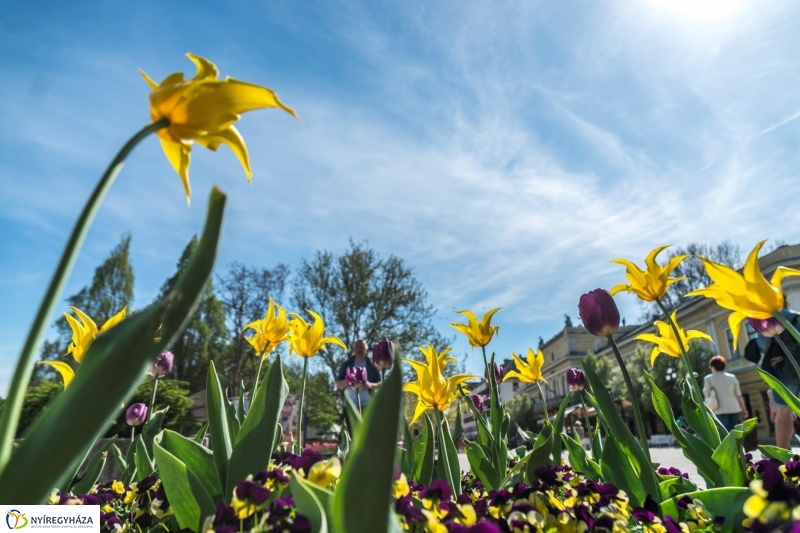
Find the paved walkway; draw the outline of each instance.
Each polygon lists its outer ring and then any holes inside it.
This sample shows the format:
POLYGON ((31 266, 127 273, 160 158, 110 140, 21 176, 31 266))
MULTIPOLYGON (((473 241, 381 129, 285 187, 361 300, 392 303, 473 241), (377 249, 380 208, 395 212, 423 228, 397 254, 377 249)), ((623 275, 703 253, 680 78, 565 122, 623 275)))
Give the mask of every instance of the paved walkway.
MULTIPOLYGON (((705 483, 702 478, 698 473, 696 467, 683 455, 682 448, 651 448, 650 452, 653 462, 665 467, 674 467, 689 474, 689 478, 700 488, 705 488, 705 483)), ((469 463, 465 454, 459 454, 459 459, 462 470, 469 470, 469 463)), ((762 458, 760 452, 754 452, 754 458, 758 459, 762 458)), ((795 453, 800 454, 800 448, 794 448, 795 453)))

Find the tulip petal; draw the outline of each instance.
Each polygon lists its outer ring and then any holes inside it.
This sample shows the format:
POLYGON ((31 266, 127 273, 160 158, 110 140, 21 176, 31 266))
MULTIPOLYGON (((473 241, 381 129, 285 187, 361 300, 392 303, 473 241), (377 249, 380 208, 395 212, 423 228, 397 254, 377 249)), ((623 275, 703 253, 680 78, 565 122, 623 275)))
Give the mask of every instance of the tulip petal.
POLYGON ((141 69, 139 69, 139 71, 142 76, 153 92, 154 91, 158 89, 158 84, 151 78, 141 69))
POLYGON ((203 136, 196 139, 197 143, 215 152, 222 143, 226 144, 233 152, 243 167, 249 181, 252 177, 250 165, 249 156, 245 142, 241 135, 233 125, 226 129, 214 134, 203 136))
POLYGON ((630 292, 631 288, 628 284, 624 283, 620 283, 618 284, 613 286, 609 291, 610 295, 614 296, 615 294, 619 292, 624 291, 630 292))
POLYGON ((95 322, 87 315, 79 309, 75 307, 71 306, 72 311, 79 317, 85 329, 87 329, 93 334, 97 334, 99 331, 97 326, 95 322))
POLYGON ((120 311, 106 321, 101 328, 99 332, 104 332, 115 326, 119 323, 125 318, 127 310, 127 306, 124 306, 120 311))
POLYGON ((657 255, 662 251, 671 245, 663 245, 654 249, 646 256, 645 261, 648 270, 655 276, 656 276, 662 271, 656 260, 657 255))
POLYGON ((775 287, 780 289, 782 281, 787 277, 800 276, 800 270, 793 269, 787 267, 779 266, 774 273, 770 281, 771 285, 775 287))
POLYGON ((510 379, 515 378, 520 380, 521 382, 520 376, 516 371, 512 370, 511 370, 505 374, 502 381, 504 382, 510 379))
POLYGON ((191 159, 190 152, 190 145, 183 142, 175 142, 159 137, 162 148, 168 160, 179 175, 182 181, 188 203, 191 195, 191 191, 188 173, 191 159))
POLYGON ((186 53, 187 57, 196 65, 197 71, 193 79, 194 80, 212 79, 216 80, 219 76, 219 71, 215 64, 209 60, 191 53, 186 53))
POLYGON ((415 410, 411 423, 412 425, 428 408, 420 401, 418 401, 415 410))
POLYGON ((732 339, 734 347, 738 347, 738 340, 742 322, 747 318, 741 313, 734 312, 729 315, 728 320, 729 327, 732 334, 733 339, 732 339))
POLYGON ((56 369, 62 377, 64 384, 65 389, 70 383, 75 375, 74 371, 70 365, 64 362, 58 361, 43 361, 38 364, 49 365, 56 369))

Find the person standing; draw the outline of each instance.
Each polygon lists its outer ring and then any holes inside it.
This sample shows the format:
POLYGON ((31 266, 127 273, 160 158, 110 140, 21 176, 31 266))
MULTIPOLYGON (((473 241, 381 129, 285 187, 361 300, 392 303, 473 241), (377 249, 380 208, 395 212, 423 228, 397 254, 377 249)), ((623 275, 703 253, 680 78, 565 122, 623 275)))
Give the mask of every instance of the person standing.
POLYGON ((337 375, 336 384, 338 390, 345 390, 355 405, 360 405, 363 409, 369 403, 372 392, 380 386, 381 376, 379 371, 372 361, 367 355, 368 350, 366 341, 362 339, 358 339, 353 343, 352 352, 352 356, 347 359, 339 368, 337 375), (361 367, 365 369, 367 382, 365 386, 356 391, 349 387, 346 379, 347 371, 356 367, 361 367))
POLYGON ((733 374, 725 372, 727 364, 726 359, 719 354, 711 358, 709 365, 712 372, 704 378, 703 392, 706 402, 729 433, 739 423, 740 415, 743 421, 749 416, 740 389, 739 381, 733 374))

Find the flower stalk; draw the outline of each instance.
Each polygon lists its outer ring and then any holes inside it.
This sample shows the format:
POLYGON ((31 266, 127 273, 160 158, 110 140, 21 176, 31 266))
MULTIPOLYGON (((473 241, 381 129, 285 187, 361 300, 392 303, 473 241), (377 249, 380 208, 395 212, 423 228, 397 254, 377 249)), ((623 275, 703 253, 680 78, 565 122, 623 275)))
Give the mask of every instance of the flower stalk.
POLYGON ((297 420, 297 438, 295 448, 295 453, 299 454, 303 451, 303 446, 302 437, 303 439, 302 425, 304 405, 305 394, 308 366, 308 357, 304 357, 302 380, 299 403, 299 406, 297 420))
MULTIPOLYGON (((269 348, 269 343, 261 352, 259 356, 259 363, 255 377, 254 383, 251 395, 251 404, 255 397, 258 387, 260 375, 265 357, 269 348)), ((239 400, 243 402, 243 399, 239 400)))
POLYGON ((152 414, 154 410, 154 406, 156 397, 157 387, 159 379, 160 378, 154 377, 153 382, 153 386, 150 399, 149 408, 147 414, 147 422, 152 418, 152 414))
POLYGON ((628 390, 633 408, 635 421, 638 435, 641 446, 649 461, 650 461, 650 453, 640 407, 634 391, 633 384, 627 369, 625 363, 611 334, 608 334, 607 337, 616 358, 628 390))
POLYGON ((546 400, 544 392, 539 381, 536 381, 536 383, 539 393, 543 408, 544 425, 550 425, 549 419, 546 400))
POLYGON ((29 382, 37 349, 41 342, 42 337, 72 269, 88 230, 101 203, 123 166, 125 159, 141 141, 151 134, 168 126, 170 122, 167 118, 163 118, 144 127, 125 144, 113 159, 100 179, 84 207, 73 229, 55 272, 37 312, 32 326, 27 336, 11 381, 9 390, 0 419, 0 471, 7 464, 10 458, 14 437, 18 426, 24 394, 29 382))

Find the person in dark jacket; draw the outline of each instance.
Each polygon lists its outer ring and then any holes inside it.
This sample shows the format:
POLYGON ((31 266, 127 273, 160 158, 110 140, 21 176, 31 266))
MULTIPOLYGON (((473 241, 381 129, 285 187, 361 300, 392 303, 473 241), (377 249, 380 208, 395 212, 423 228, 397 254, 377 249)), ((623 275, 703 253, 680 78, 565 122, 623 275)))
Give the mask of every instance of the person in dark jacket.
POLYGON ((353 355, 346 360, 340 367, 337 374, 336 385, 338 390, 345 390, 354 404, 358 405, 358 400, 360 397, 360 404, 362 408, 368 404, 373 391, 380 386, 381 378, 380 373, 371 360, 367 355, 368 350, 366 340, 359 339, 354 342, 352 350, 353 355), (367 386, 357 391, 355 391, 348 387, 346 379, 347 368, 351 369, 355 367, 362 367, 366 369, 367 386))
MULTIPOLYGON (((764 371, 775 377, 796 395, 800 395, 800 378, 778 342, 773 338, 758 334, 756 338, 750 340, 745 347, 745 358, 757 365, 764 371)), ((783 399, 774 390, 768 390, 770 401, 770 419, 775 424, 776 440, 776 446, 789 449, 789 444, 794 432, 794 414, 783 399)), ((783 331, 779 336, 795 359, 800 360, 800 345, 788 331, 783 331)), ((792 311, 786 310, 781 312, 787 317, 796 328, 800 324, 800 315, 792 311)))

